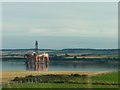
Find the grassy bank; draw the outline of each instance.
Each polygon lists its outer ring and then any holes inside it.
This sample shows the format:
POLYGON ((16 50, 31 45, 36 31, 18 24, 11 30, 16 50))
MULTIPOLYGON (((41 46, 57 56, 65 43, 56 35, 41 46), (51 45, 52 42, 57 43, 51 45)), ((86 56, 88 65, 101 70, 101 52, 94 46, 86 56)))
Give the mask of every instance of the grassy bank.
POLYGON ((116 72, 111 72, 113 73, 109 73, 105 74, 105 73, 98 75, 93 76, 83 75, 78 74, 64 75, 59 74, 57 75, 53 75, 49 74, 45 75, 31 76, 33 75, 29 76, 31 75, 25 77, 15 78, 14 81, 18 81, 18 82, 22 80, 23 80, 22 83, 18 83, 14 84, 3 85, 3 88, 118 88, 118 73, 116 72), (35 81, 36 79, 35 79, 37 76, 37 82, 35 81))
POLYGON ((3 88, 118 88, 118 86, 116 85, 112 86, 114 85, 98 85, 84 84, 86 85, 82 84, 68 84, 64 83, 66 84, 62 83, 58 84, 59 83, 25 83, 21 84, 15 84, 11 85, 3 86, 3 88))
POLYGON ((90 71, 91 72, 87 71, 49 71, 45 72, 37 71, 1 71, 0 73, 2 76, 2 82, 4 83, 9 82, 9 81, 14 79, 16 77, 24 77, 30 75, 36 76, 39 75, 46 75, 50 74, 57 75, 63 74, 64 75, 68 75, 75 74, 86 75, 90 76, 95 75, 107 73, 111 73, 108 71, 92 71, 94 72, 90 71))

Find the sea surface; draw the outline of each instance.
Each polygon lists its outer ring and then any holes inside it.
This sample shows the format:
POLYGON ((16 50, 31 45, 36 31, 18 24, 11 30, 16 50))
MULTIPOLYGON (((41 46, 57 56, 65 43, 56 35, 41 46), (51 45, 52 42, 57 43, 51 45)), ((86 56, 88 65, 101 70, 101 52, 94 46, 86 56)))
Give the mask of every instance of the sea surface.
POLYGON ((61 60, 57 61, 57 60, 52 61, 52 60, 47 63, 42 64, 40 63, 36 64, 32 64, 28 63, 26 64, 24 60, 9 60, 11 61, 7 60, 8 61, 4 60, 6 61, 2 61, 2 70, 16 70, 21 71, 19 70, 25 71, 27 70, 32 71, 30 70, 35 71, 117 71, 118 69, 118 63, 114 61, 110 62, 102 62, 88 61, 90 62, 86 61, 67 61, 61 60))

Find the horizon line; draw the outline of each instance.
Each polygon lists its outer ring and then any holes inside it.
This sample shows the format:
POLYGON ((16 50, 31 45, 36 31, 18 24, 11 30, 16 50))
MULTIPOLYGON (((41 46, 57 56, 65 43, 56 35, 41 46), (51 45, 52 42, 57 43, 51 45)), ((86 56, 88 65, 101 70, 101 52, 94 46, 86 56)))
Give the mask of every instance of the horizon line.
MULTIPOLYGON (((48 49, 53 50, 57 50, 70 49, 99 49, 103 50, 104 49, 104 50, 111 49, 118 49, 120 48, 61 48, 57 49, 53 48, 40 48, 43 49, 48 49)), ((28 49, 34 50, 36 48, 4 48, 0 49, 1 50, 14 50, 12 49, 16 50, 14 49, 18 50, 21 49, 26 50, 24 49, 30 50, 28 49)), ((39 48, 38 50, 40 50, 39 48)))

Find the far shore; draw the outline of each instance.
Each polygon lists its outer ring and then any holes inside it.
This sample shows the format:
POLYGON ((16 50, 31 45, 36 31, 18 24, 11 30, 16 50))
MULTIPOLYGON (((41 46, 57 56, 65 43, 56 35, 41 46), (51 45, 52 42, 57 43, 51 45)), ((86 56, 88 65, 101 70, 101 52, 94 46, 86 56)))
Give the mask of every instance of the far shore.
POLYGON ((16 77, 24 77, 30 75, 36 76, 37 75, 41 75, 52 74, 56 75, 57 74, 61 74, 66 75, 75 74, 86 75, 90 76, 102 74, 110 73, 113 71, 0 71, 0 75, 2 75, 2 82, 0 78, 0 83, 5 83, 9 82, 15 78, 16 77))

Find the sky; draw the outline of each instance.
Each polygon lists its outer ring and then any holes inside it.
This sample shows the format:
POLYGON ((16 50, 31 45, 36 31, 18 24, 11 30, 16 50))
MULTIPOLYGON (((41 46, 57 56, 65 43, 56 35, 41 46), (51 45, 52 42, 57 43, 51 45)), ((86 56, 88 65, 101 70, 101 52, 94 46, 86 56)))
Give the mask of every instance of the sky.
POLYGON ((11 49, 15 48, 20 49, 24 48, 25 49, 34 48, 34 44, 36 40, 38 41, 40 49, 44 48, 45 49, 53 49, 74 48, 96 48, 101 49, 118 48, 118 3, 116 2, 73 2, 23 2, 3 2, 2 5, 2 48, 5 49, 11 49))

